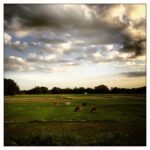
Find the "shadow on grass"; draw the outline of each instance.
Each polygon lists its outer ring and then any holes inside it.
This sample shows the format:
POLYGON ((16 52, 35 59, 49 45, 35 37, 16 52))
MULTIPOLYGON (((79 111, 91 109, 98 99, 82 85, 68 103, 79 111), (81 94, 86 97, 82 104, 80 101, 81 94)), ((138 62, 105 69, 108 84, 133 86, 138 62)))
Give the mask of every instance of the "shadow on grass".
POLYGON ((87 138, 74 134, 68 133, 64 133, 66 134, 62 134, 52 135, 53 134, 45 135, 47 134, 39 135, 33 135, 21 137, 15 137, 15 136, 7 138, 7 135, 5 138, 5 146, 119 146, 128 145, 128 141, 124 139, 127 139, 127 135, 122 135, 119 133, 111 133, 103 134, 103 133, 93 136, 87 138))

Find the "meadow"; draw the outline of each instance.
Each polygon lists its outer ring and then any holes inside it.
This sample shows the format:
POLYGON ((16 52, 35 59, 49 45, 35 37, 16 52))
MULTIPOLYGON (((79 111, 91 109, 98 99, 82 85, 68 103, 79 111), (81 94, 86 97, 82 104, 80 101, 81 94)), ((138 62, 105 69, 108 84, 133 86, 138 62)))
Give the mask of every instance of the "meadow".
POLYGON ((142 146, 146 145, 146 96, 143 94, 99 94, 80 94, 56 95, 52 94, 50 95, 27 95, 5 96, 4 99, 4 145, 7 146, 74 146, 142 146), (83 110, 79 112, 74 111, 75 107, 84 103, 86 103, 86 106, 83 106, 83 110), (68 106, 64 105, 65 100, 68 100, 72 103, 68 106), (93 106, 97 108, 95 112, 89 112, 93 106), (57 101, 59 101, 59 105, 57 106, 53 104, 57 101))

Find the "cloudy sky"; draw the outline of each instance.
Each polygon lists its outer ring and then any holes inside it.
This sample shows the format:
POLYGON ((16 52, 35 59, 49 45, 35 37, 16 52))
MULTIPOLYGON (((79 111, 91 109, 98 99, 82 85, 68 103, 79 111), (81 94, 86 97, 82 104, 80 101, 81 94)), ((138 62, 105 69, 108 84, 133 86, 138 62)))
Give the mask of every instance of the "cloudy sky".
POLYGON ((5 78, 11 78, 17 82, 21 89, 30 89, 38 85, 47 87, 50 89, 55 86, 63 88, 70 87, 70 88, 83 86, 86 87, 94 87, 101 84, 105 84, 109 87, 126 87, 128 88, 144 86, 145 84, 145 79, 146 43, 146 11, 145 5, 129 5, 125 4, 111 5, 106 5, 102 4, 96 5, 65 5, 59 4, 55 5, 33 4, 22 4, 18 5, 14 4, 5 4, 4 7, 4 73, 5 78))

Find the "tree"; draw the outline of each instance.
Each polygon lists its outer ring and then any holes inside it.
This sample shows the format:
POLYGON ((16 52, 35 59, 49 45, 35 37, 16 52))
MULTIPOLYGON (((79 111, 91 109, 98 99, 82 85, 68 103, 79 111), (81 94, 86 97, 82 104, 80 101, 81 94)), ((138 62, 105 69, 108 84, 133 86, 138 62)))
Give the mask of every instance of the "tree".
POLYGON ((60 93, 67 94, 72 94, 72 89, 68 88, 64 88, 66 89, 61 89, 62 92, 60 93))
POLYGON ((14 95, 19 93, 20 92, 19 87, 17 84, 18 83, 16 83, 11 79, 4 79, 4 95, 14 95))
POLYGON ((88 93, 86 94, 91 94, 95 91, 91 88, 88 88, 84 90, 88 93))
POLYGON ((119 94, 123 91, 121 89, 117 87, 113 87, 112 89, 111 87, 111 93, 115 94, 119 94))
POLYGON ((28 94, 47 94, 49 92, 47 87, 42 87, 36 86, 36 87, 26 92, 28 94))
POLYGON ((61 94, 62 91, 61 88, 55 87, 51 90, 52 95, 53 94, 61 94))
POLYGON ((48 92, 48 88, 46 87, 41 87, 41 90, 42 94, 47 94, 48 92))
POLYGON ((78 89, 80 94, 84 94, 85 92, 85 88, 83 87, 81 87, 78 89))
POLYGON ((76 94, 84 94, 85 93, 85 89, 82 87, 78 87, 80 88, 75 87, 73 90, 73 93, 76 94))
POLYGON ((103 93, 109 93, 109 91, 108 87, 104 85, 101 85, 94 88, 94 93, 98 94, 103 93))

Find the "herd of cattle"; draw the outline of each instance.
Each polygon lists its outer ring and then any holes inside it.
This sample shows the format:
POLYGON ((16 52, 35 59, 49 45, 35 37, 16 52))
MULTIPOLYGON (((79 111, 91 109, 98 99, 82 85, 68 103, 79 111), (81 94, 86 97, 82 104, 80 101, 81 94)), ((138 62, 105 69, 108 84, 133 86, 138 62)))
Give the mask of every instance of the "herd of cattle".
MULTIPOLYGON (((83 106, 84 108, 87 104, 88 103, 83 103, 80 105, 76 106, 74 110, 75 112, 79 112, 83 110, 83 106)), ((71 101, 67 100, 65 100, 64 103, 64 105, 69 106, 71 105, 71 101)), ((98 107, 92 107, 90 110, 90 112, 96 112, 97 108, 98 107)), ((54 104, 54 105, 58 107, 60 104, 60 102, 59 101, 55 101, 54 104)))

